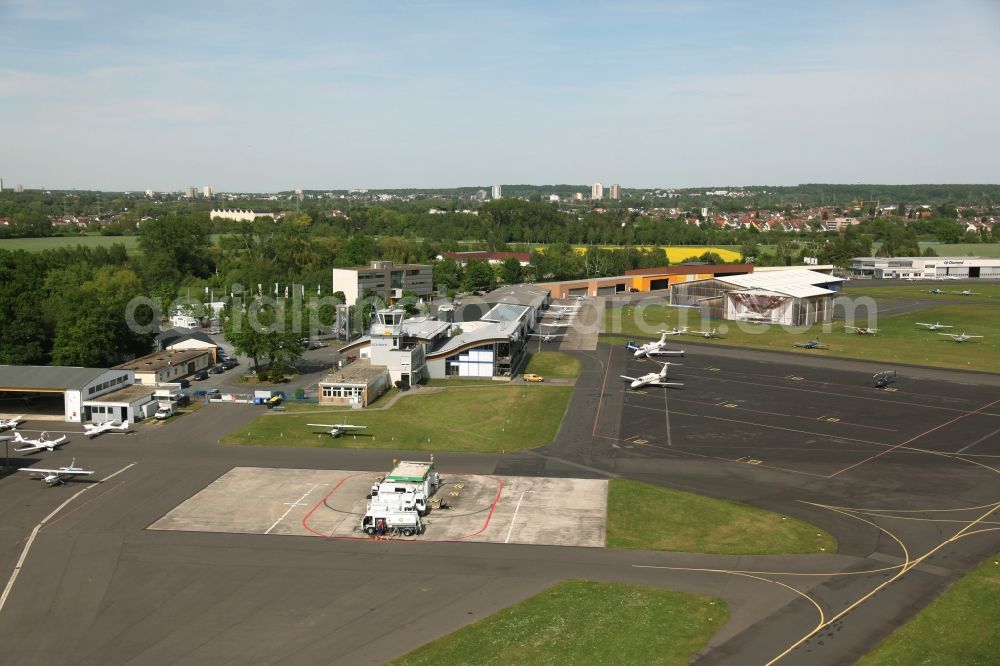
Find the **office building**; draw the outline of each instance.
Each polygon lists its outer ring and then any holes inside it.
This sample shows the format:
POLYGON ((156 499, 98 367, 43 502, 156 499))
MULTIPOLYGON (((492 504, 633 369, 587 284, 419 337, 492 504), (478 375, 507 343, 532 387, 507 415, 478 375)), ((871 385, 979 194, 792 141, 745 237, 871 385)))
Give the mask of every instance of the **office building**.
POLYGON ((403 297, 403 292, 410 291, 415 293, 418 298, 429 298, 433 291, 433 266, 423 264, 410 264, 396 265, 390 261, 372 261, 368 267, 336 268, 332 270, 332 292, 344 292, 346 304, 355 305, 359 298, 369 293, 375 294, 388 303, 394 303, 403 297))
POLYGON ((496 200, 502 197, 501 189, 502 191, 501 185, 492 185, 492 199, 496 200))
POLYGON ((203 187, 203 198, 213 198, 214 194, 213 186, 207 185, 203 187))
POLYGON ((609 195, 611 200, 617 200, 621 198, 621 189, 619 184, 611 184, 609 195))

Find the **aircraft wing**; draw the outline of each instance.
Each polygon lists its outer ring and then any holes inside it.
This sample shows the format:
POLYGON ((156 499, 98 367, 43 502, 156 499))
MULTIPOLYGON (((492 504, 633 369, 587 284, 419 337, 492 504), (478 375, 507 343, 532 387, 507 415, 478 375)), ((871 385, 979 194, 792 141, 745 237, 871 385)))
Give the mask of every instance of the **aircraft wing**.
POLYGON ((305 424, 308 426, 329 428, 344 427, 339 424, 326 424, 310 423, 305 424))
POLYGON ((63 475, 91 475, 96 472, 89 470, 52 469, 36 468, 19 468, 18 471, 33 473, 63 475))
POLYGON ((672 382, 656 381, 652 381, 654 382, 649 382, 648 386, 669 387, 682 387, 685 385, 680 382, 672 382))
POLYGON ((958 336, 954 334, 944 333, 937 333, 938 335, 950 337, 954 338, 958 337, 958 336))
POLYGON ((363 425, 359 425, 341 424, 334 427, 345 429, 365 429, 369 426, 363 425))
POLYGON ((668 350, 658 349, 656 350, 647 351, 647 355, 654 356, 677 356, 684 357, 684 350, 668 350))
POLYGON ((964 337, 968 339, 975 338, 982 338, 985 336, 979 335, 965 335, 964 337))
POLYGON ((636 378, 623 375, 620 376, 623 380, 633 382, 631 381, 636 381, 636 378))

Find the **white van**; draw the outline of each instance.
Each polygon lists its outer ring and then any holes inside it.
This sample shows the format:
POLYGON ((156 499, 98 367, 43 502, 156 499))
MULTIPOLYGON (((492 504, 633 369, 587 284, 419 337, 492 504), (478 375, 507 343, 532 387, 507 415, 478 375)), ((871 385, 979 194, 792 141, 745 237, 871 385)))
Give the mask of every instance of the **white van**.
POLYGON ((165 403, 160 403, 159 407, 153 417, 158 420, 163 420, 168 418, 175 413, 175 408, 173 403, 163 402, 165 403))

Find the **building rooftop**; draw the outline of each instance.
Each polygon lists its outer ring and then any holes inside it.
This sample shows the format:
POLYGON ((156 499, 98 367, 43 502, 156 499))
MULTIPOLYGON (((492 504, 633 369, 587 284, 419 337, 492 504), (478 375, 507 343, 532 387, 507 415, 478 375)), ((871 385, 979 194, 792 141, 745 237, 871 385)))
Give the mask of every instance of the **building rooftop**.
POLYGON ((428 357, 434 357, 449 353, 464 346, 486 342, 506 340, 518 332, 519 328, 515 322, 487 322, 480 320, 461 324, 462 332, 448 339, 439 347, 428 353, 428 357))
POLYGON ((523 318, 530 309, 529 306, 503 302, 497 304, 485 314, 481 318, 482 321, 496 322, 516 322, 523 318))
POLYGON ((148 385, 137 384, 127 386, 112 392, 105 394, 93 399, 85 400, 83 404, 130 403, 144 397, 148 397, 153 395, 154 389, 148 385))
POLYGON ((398 463, 390 473, 386 477, 386 481, 409 481, 420 482, 425 479, 432 469, 433 463, 427 462, 402 461, 398 463))
POLYGON ((328 375, 319 383, 324 384, 341 384, 366 385, 387 371, 384 366, 373 366, 368 359, 359 359, 346 365, 342 368, 328 375))
POLYGON ((414 317, 414 318, 403 320, 401 326, 401 331, 404 336, 411 337, 423 340, 431 340, 440 335, 444 334, 450 325, 450 323, 424 317, 414 317))
POLYGON ((56 390, 79 389, 108 370, 103 368, 91 368, 60 366, 34 366, 0 365, 0 387, 15 390, 56 390))
POLYGON ((166 350, 168 351, 157 352, 117 365, 114 369, 131 370, 138 372, 149 372, 184 363, 209 353, 207 350, 184 350, 178 351, 166 350))

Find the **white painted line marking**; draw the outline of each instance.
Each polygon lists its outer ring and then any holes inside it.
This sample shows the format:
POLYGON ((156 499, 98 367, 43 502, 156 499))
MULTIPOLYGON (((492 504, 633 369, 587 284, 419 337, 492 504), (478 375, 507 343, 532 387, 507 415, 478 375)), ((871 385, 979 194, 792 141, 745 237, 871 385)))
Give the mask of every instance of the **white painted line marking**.
POLYGON ((664 391, 665 424, 667 437, 667 446, 672 448, 672 435, 671 431, 669 413, 669 409, 667 395, 667 391, 664 391))
POLYGON ((265 535, 270 533, 291 511, 295 506, 303 506, 302 501, 320 484, 315 484, 297 500, 293 503, 284 503, 290 507, 282 515, 265 531, 265 535))
POLYGON ((0 611, 1 613, 35 538, 42 527, 65 507, 79 496, 93 487, 110 479, 127 470, 137 463, 133 462, 104 478, 97 484, 86 486, 64 501, 37 524, 32 531, 19 558, 0 598, 0 611))
POLYGON ((954 453, 958 454, 963 453, 968 449, 992 437, 998 433, 1000 433, 1000 428, 987 435, 971 443, 959 450, 954 453))
POLYGON ((521 502, 524 496, 526 490, 521 493, 512 518, 509 530, 504 543, 509 543, 516 520, 521 502))

